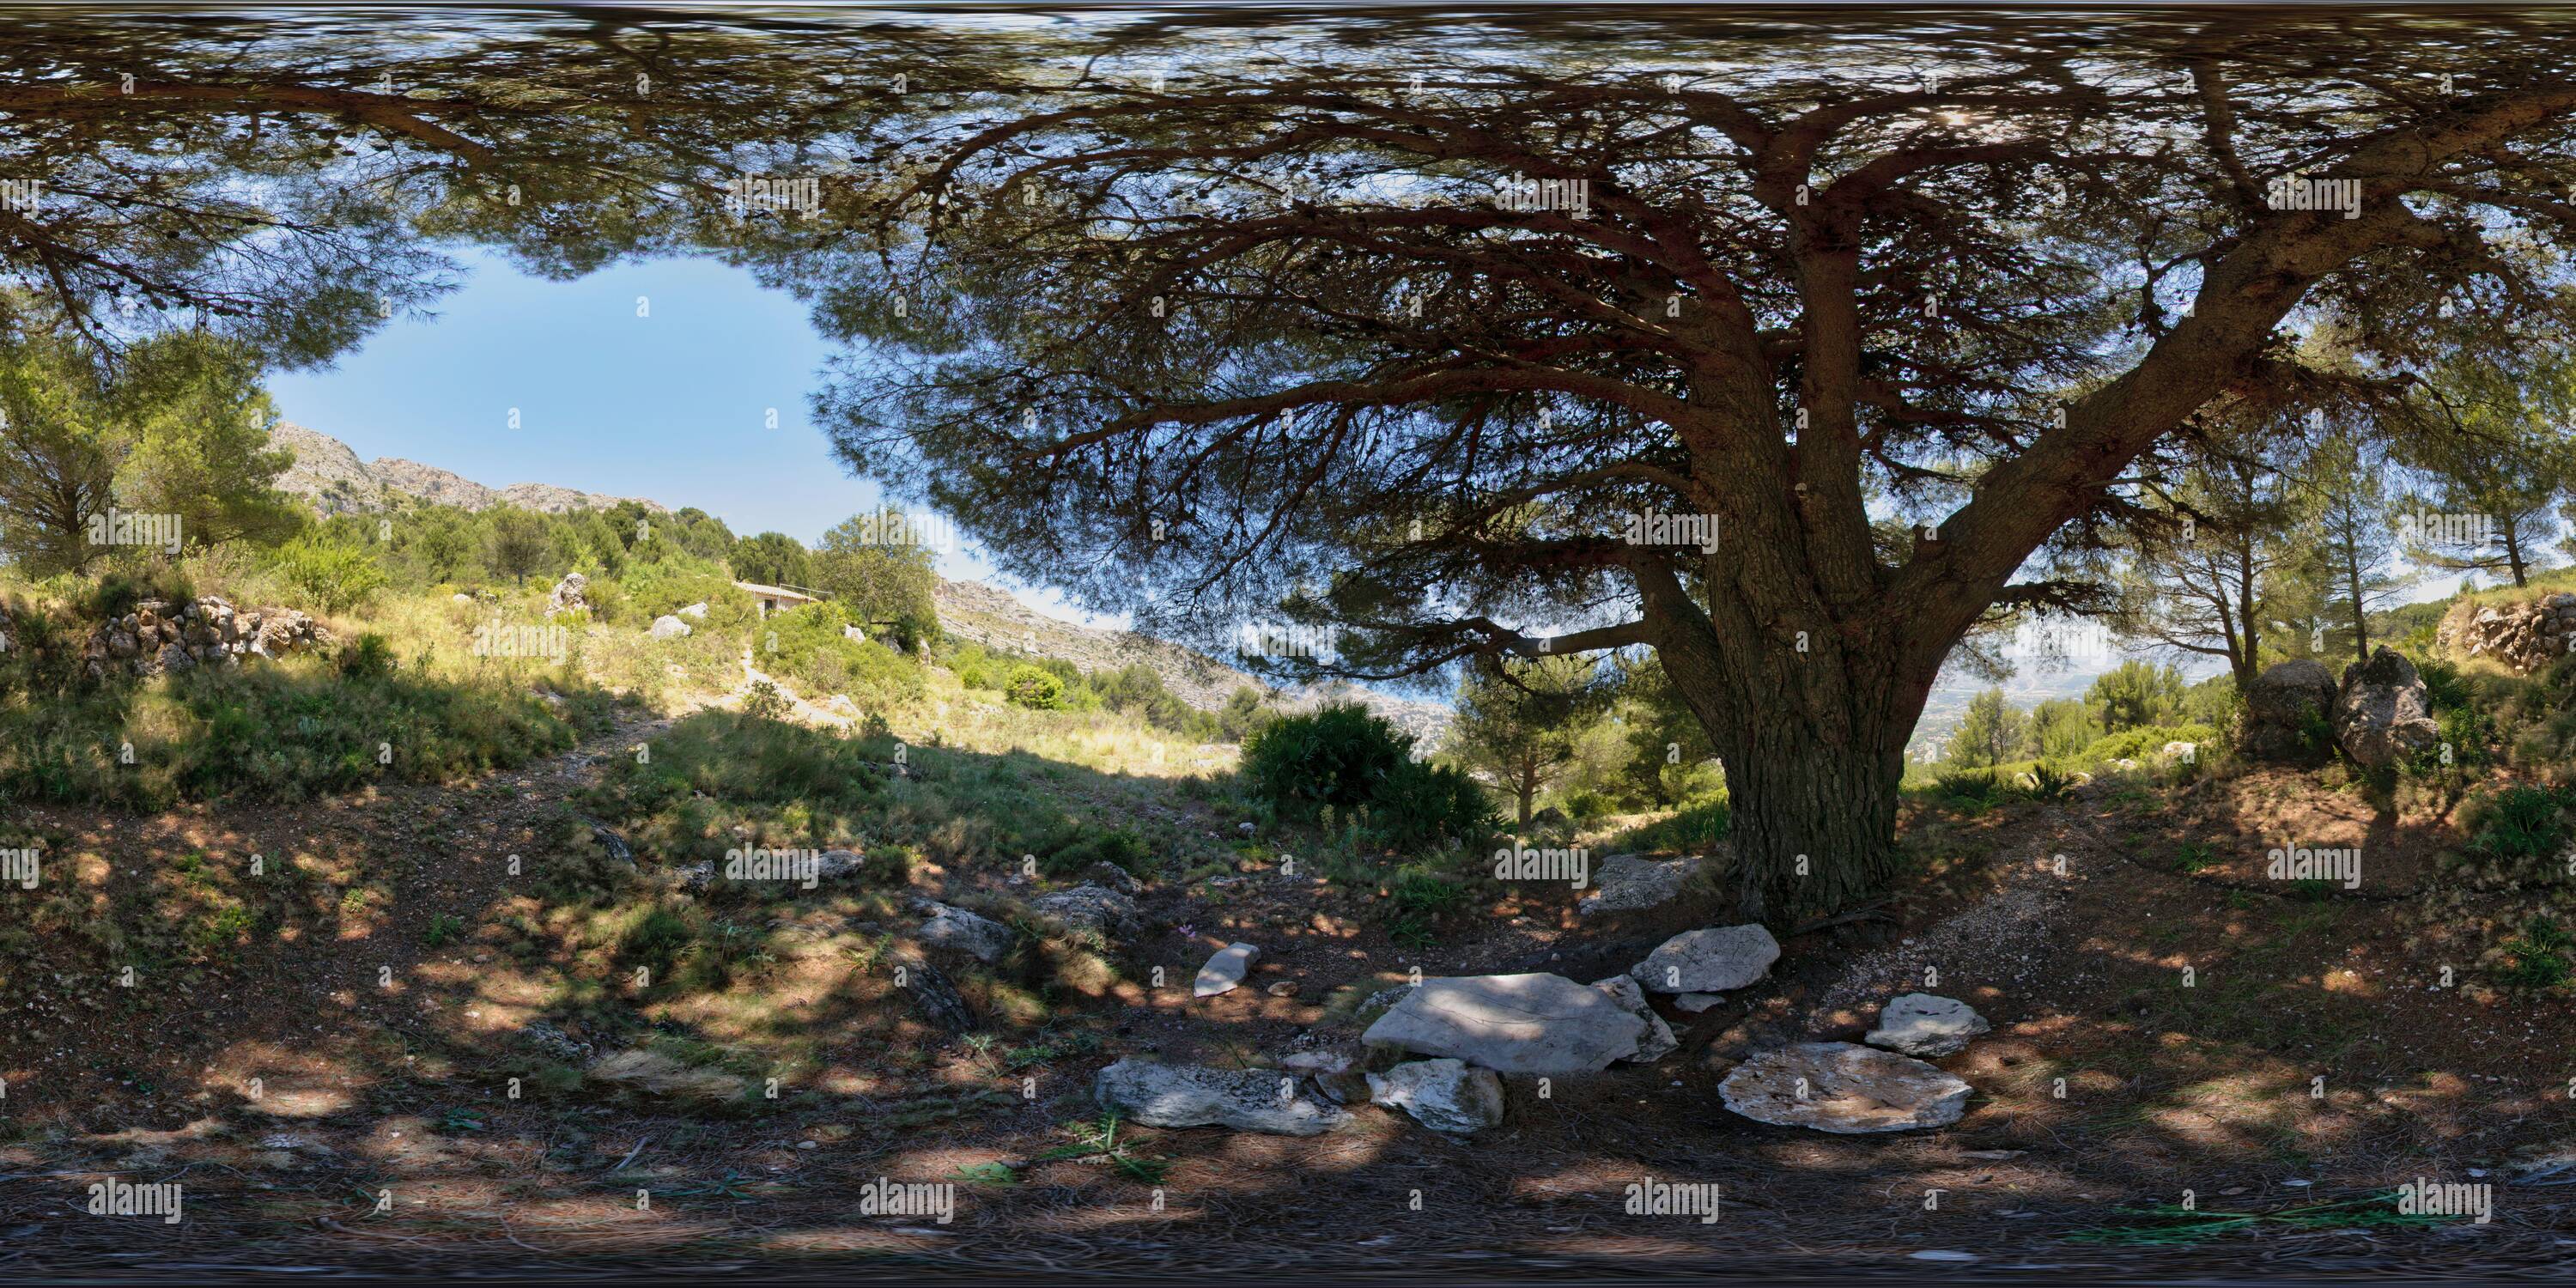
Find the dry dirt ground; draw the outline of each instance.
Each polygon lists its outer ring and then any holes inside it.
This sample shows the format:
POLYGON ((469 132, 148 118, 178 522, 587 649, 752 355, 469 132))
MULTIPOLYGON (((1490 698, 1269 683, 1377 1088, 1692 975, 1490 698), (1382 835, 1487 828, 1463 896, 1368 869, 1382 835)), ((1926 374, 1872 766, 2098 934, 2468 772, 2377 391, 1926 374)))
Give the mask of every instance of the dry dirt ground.
MULTIPOLYGON (((1122 1128, 1123 1156, 1044 1160, 1086 1118, 1090 1075, 1122 1054, 1242 1066, 1353 1037, 1352 1001, 1417 966, 1427 975, 1542 969, 1592 981, 1712 914, 1694 902, 1611 920, 1577 919, 1572 889, 1528 886, 1448 918, 1435 945, 1408 952, 1377 929, 1376 892, 1287 875, 1276 863, 1143 896, 1153 931, 1124 955, 1123 980, 981 1050, 922 1025, 843 956, 796 956, 736 988, 758 997, 763 1023, 798 1025, 813 1057, 788 1097, 744 1112, 582 1086, 504 1093, 526 1060, 509 1035, 562 1003, 574 964, 492 951, 487 929, 526 895, 505 869, 552 807, 655 726, 640 719, 573 752, 462 790, 400 788, 278 811, 188 810, 144 819, 55 810, 17 818, 81 859, 79 890, 113 886, 103 853, 156 872, 189 856, 293 855, 364 870, 334 918, 297 921, 251 955, 126 987, 42 970, 0 984, 15 1021, 0 1037, 8 1144, 0 1145, 0 1276, 210 1278, 252 1273, 843 1277, 859 1266, 919 1276, 1249 1274, 1267 1277, 2292 1277, 2401 1271, 2540 1278, 2576 1256, 2576 1162, 2570 1098, 2576 1020, 2563 1003, 2440 981, 2462 954, 2401 897, 2448 834, 2441 816, 2389 820, 2294 773, 2221 779, 2172 798, 2091 788, 2073 801, 1963 815, 1914 807, 1904 829, 1916 868, 1885 916, 1792 938, 1772 977, 1698 1017, 1666 1010, 1683 1048, 1659 1063, 1535 1089, 1513 1081, 1506 1126, 1460 1143, 1378 1110, 1322 1138, 1122 1128), (1846 1138, 1760 1125, 1723 1110, 1716 1085, 1737 1058, 1780 1041, 1857 1037, 1886 996, 1919 988, 1971 1000, 1996 1030, 1944 1065, 1977 1088, 1966 1120, 1942 1131, 1846 1138), (2260 854, 2286 827, 2309 845, 2362 835, 2377 859, 2359 891, 2290 891, 2262 878, 2260 854), (2493 1220, 2389 1223, 2388 1190, 2414 1179, 2493 1184, 2493 1220), (861 1215, 856 1198, 875 1181, 955 1183, 954 1220, 861 1215), (1719 1218, 1627 1216, 1624 1187, 1642 1181, 1721 1185, 1719 1218), (1249 988, 1194 1002, 1186 982, 1204 954, 1238 937, 1265 947, 1249 988), (179 1183, 185 1220, 89 1215, 90 1185, 179 1183), (2144 1211, 2191 1193, 2197 1229, 2144 1211), (426 948, 418 927, 449 916, 464 938, 426 948), (1159 964, 1173 986, 1138 985, 1159 964)), ((1009 888, 1010 874, 932 873, 948 897, 1009 888)))

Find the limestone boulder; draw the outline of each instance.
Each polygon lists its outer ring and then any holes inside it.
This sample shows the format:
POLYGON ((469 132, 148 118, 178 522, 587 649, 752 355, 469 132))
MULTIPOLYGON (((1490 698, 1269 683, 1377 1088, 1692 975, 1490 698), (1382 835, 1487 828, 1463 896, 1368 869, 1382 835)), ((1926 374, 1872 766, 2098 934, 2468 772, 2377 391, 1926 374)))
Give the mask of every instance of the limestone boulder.
POLYGON ((1703 867, 1703 860, 1696 857, 1657 859, 1628 853, 1605 858, 1593 875, 1595 889, 1580 900, 1577 911, 1580 915, 1641 910, 1658 906, 1674 899, 1703 867))
POLYGON ((2431 716, 2426 688, 2413 664, 2397 651, 2381 645, 2367 661, 2347 667, 2334 706, 2334 728, 2337 742, 2354 763, 2373 768, 2384 767, 2435 745, 2440 739, 2439 726, 2431 716))
POLYGON ((1723 992, 1748 986, 1765 976, 1782 951, 1773 936, 1758 923, 1696 930, 1671 937, 1629 972, 1646 990, 1664 993, 1723 992))
POLYGON ((2332 673, 2320 663, 2303 659, 2280 663, 2261 672, 2245 695, 2241 748, 2249 758, 2260 761, 2314 763, 2331 752, 2328 738, 2319 735, 2331 730, 2331 717, 2339 689, 2332 673))

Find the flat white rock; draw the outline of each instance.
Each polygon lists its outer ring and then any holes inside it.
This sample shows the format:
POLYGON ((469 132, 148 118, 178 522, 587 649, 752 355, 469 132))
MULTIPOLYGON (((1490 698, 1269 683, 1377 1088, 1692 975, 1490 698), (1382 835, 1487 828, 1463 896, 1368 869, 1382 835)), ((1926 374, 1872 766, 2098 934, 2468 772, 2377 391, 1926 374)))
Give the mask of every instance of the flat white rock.
POLYGON ((1598 1072, 1614 1061, 1635 1056, 1647 1034, 1644 1022, 1607 993, 1550 973, 1433 978, 1410 990, 1367 1029, 1362 1041, 1428 1055, 1452 1057, 1506 1073, 1553 1075, 1598 1072))
POLYGON ((1953 1124, 1963 1116, 1971 1087, 1967 1082, 1919 1060, 1857 1044, 1826 1042, 1799 1044, 1757 1053, 1734 1068, 1719 1086, 1724 1105, 1737 1114, 1775 1125, 1804 1127, 1836 1134, 1861 1134, 1935 1128, 1953 1124))
POLYGON ((1092 1088, 1095 1102, 1141 1125, 1169 1128, 1216 1126, 1273 1134, 1312 1136, 1343 1126, 1351 1120, 1346 1111, 1303 1095, 1294 1080, 1268 1070, 1225 1070, 1131 1059, 1122 1059, 1100 1071, 1092 1088))
POLYGON ((1252 963, 1259 955, 1261 949, 1249 943, 1235 942, 1213 954, 1199 970, 1194 980, 1194 996, 1205 997, 1233 991, 1245 980, 1252 963))

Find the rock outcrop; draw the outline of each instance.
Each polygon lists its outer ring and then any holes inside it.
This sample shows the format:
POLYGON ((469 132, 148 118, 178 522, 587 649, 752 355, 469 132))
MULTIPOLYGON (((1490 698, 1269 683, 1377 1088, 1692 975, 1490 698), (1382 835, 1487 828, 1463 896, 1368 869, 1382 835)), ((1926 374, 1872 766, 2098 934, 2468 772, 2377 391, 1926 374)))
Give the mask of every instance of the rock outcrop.
POLYGON ((550 618, 560 613, 589 610, 585 595, 588 582, 583 574, 569 571, 550 591, 545 615, 550 618))
POLYGON ((2367 661, 2346 668, 2334 709, 2334 726, 2337 743, 2356 764, 2379 769, 2437 744, 2441 732, 2431 716, 2426 688, 2413 664, 2397 651, 2381 645, 2367 661))
POLYGON ((89 674, 98 678, 116 670, 140 676, 190 669, 200 665, 237 666, 245 656, 277 658, 334 642, 329 632, 302 611, 285 608, 238 609, 220 597, 209 596, 175 605, 159 600, 141 601, 129 612, 96 628, 86 641, 82 655, 89 674))
POLYGON ((289 450, 295 459, 275 484, 282 491, 305 498, 322 514, 379 512, 394 506, 404 497, 478 511, 499 503, 548 512, 611 508, 630 499, 656 515, 671 513, 662 503, 642 498, 623 498, 545 484, 524 483, 497 490, 443 469, 397 458, 380 458, 363 464, 349 446, 326 434, 282 421, 270 433, 270 446, 289 450))
POLYGON ((2538 671, 2576 648, 2576 593, 2563 592, 2519 603, 2483 603, 2463 600, 2446 612, 2436 629, 2435 650, 2439 656, 2459 660, 2484 657, 2497 662, 2520 675, 2538 671))

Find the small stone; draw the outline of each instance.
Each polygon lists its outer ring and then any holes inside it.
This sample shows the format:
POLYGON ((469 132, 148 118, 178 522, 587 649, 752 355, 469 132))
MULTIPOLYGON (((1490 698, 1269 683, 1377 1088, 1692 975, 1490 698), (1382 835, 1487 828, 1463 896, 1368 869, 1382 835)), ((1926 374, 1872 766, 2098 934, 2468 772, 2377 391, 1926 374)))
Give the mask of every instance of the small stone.
POLYGON ((1646 1023, 1646 1029, 1639 1039, 1638 1050, 1626 1059, 1632 1063, 1645 1064, 1655 1062, 1679 1048, 1679 1043, 1664 1020, 1651 1008, 1642 989, 1633 977, 1620 975, 1593 983, 1591 987, 1608 995, 1646 1023))
POLYGON ((1217 1126, 1282 1135, 1311 1136, 1347 1125, 1351 1117, 1340 1108, 1295 1094, 1282 1098, 1280 1076, 1266 1070, 1223 1070, 1183 1065, 1170 1065, 1127 1058, 1102 1069, 1093 1084, 1093 1097, 1102 1108, 1118 1111, 1139 1125, 1166 1128, 1217 1126))
POLYGON ((1765 927, 1755 924, 1695 930, 1670 938, 1629 972, 1648 990, 1666 993, 1721 992, 1744 987, 1762 978, 1780 955, 1780 947, 1765 927))
POLYGON ((1990 1031, 1991 1025, 1964 1001, 1917 992, 1904 994, 1889 1001, 1882 1009, 1877 1026, 1863 1038, 1868 1045, 1919 1057, 1947 1056, 1966 1049, 1972 1037, 1990 1031))
POLYGON ((1436 1059, 1398 1064, 1382 1075, 1367 1075, 1370 1103, 1401 1109, 1435 1131, 1462 1135, 1500 1124, 1505 1110, 1500 1080, 1492 1070, 1472 1067, 1457 1059, 1436 1059))

